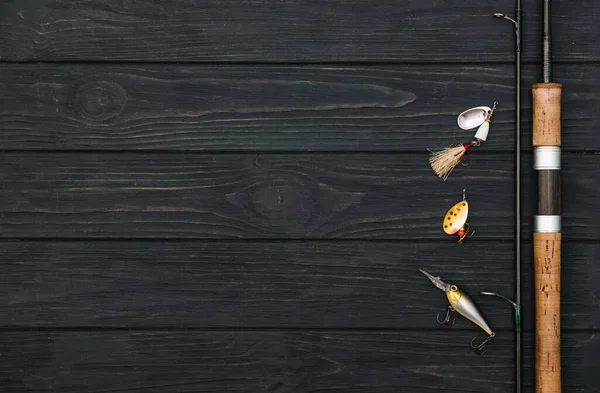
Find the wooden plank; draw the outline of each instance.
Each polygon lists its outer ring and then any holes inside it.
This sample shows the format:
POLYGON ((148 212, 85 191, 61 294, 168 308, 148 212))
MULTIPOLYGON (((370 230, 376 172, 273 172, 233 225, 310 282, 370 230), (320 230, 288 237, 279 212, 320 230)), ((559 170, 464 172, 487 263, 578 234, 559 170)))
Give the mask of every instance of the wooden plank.
MULTIPOLYGON (((4 268, 0 292, 6 306, 0 312, 0 320, 10 326, 72 326, 136 327, 163 326, 225 327, 404 328, 440 328, 435 320, 437 312, 447 306, 444 294, 417 270, 421 268, 450 280, 460 280, 460 286, 476 295, 488 285, 498 291, 513 293, 511 274, 505 262, 511 261, 513 246, 509 243, 483 243, 484 255, 465 256, 463 249, 452 242, 402 243, 326 242, 241 243, 197 242, 118 242, 3 243, 1 258, 4 268), (474 268, 480 269, 481 274, 470 274, 474 268)), ((503 304, 486 300, 481 306, 505 315, 489 321, 496 327, 512 327, 512 319, 503 304)), ((457 318, 456 327, 473 327, 464 319, 457 318)))
MULTIPOLYGON (((475 239, 512 239, 514 235, 514 158, 507 155, 488 154, 474 150, 468 158, 469 167, 457 169, 446 183, 436 177, 429 166, 427 154, 187 154, 63 154, 5 153, 0 158, 3 187, 0 191, 0 238, 107 238, 304 239, 444 239, 440 222, 448 207, 460 200, 462 187, 467 187, 471 208, 468 221, 477 228, 475 239)), ((563 232, 566 240, 581 239, 597 240, 600 229, 596 203, 600 181, 597 171, 599 156, 595 154, 564 154, 563 185, 563 232)), ((522 217, 532 217, 534 200, 524 193, 522 217)), ((524 192, 532 193, 535 185, 532 170, 524 172, 524 192)), ((531 237, 531 221, 523 220, 524 237, 531 237)), ((523 162, 524 168, 531 168, 530 155, 523 162)))
MULTIPOLYGON (((62 0, 8 0, 2 6, 0 57, 6 61, 189 61, 288 62, 321 61, 438 62, 511 62, 514 58, 514 33, 512 25, 492 19, 491 14, 497 12, 514 13, 514 1, 499 0, 493 4, 472 0, 449 4, 410 0, 400 4, 383 1, 365 3, 360 1, 291 2, 255 1, 250 2, 226 1, 128 1, 100 0, 74 3, 62 0)), ((553 1, 554 57, 556 61, 575 60, 598 61, 600 53, 594 39, 600 32, 595 16, 600 10, 596 0, 580 0, 575 8, 567 0, 553 1)), ((527 18, 527 34, 523 34, 524 60, 539 60, 541 48, 541 8, 537 4, 526 2, 522 11, 527 18)))
MULTIPOLYGON (((474 66, 438 66, 434 65, 382 67, 283 66, 187 66, 89 65, 79 66, 36 64, 32 65, 6 65, 0 77, 0 144, 4 150, 79 150, 244 151, 421 151, 471 139, 475 131, 463 131, 455 124, 458 114, 471 107, 499 102, 488 141, 481 151, 512 151, 514 147, 514 71, 512 65, 474 66)), ((600 150, 600 143, 594 134, 600 123, 595 113, 600 89, 600 64, 556 65, 556 78, 565 84, 562 107, 563 150, 600 150)), ((523 93, 523 148, 531 149, 531 96, 523 93)), ((526 66, 523 75, 524 87, 538 81, 538 66, 526 66)))
MULTIPOLYGON (((496 337, 489 345, 485 356, 477 356, 469 347, 472 331, 456 331, 447 333, 431 332, 299 332, 261 331, 239 332, 198 332, 192 331, 146 332, 109 331, 105 332, 4 332, 0 338, 3 354, 0 358, 0 377, 4 387, 12 392, 122 392, 141 391, 150 393, 169 392, 310 392, 321 391, 352 392, 393 392, 404 391, 432 393, 442 391, 481 392, 506 392, 514 389, 513 338, 505 336, 496 337)), ((590 393, 600 392, 599 380, 595 374, 599 348, 595 333, 569 333, 563 336, 563 390, 590 393)), ((532 391, 531 337, 526 336, 524 374, 525 391, 532 391)))
POLYGON ((1 100, 2 147, 6 149, 140 149, 265 151, 274 150, 384 150, 413 151, 449 144, 458 138, 468 142, 475 132, 460 130, 455 118, 464 110, 477 105, 492 105, 494 99, 502 101, 487 149, 507 149, 512 143, 513 124, 509 123, 513 89, 510 67, 490 68, 457 67, 440 69, 434 66, 389 68, 350 68, 280 66, 268 67, 234 66, 225 67, 153 66, 83 66, 34 65, 26 67, 25 76, 22 66, 9 66, 0 78, 5 95, 1 100), (488 83, 493 77, 495 85, 488 83))
MULTIPOLYGON (((512 310, 508 303, 479 295, 482 290, 495 291, 512 298, 514 294, 514 244, 510 242, 479 242, 466 253, 464 248, 450 242, 438 241, 410 243, 403 242, 113 242, 2 242, 0 261, 3 268, 0 284, 0 320, 2 327, 49 328, 74 327, 147 328, 151 327, 236 328, 354 328, 448 329, 435 323, 436 313, 447 307, 445 297, 417 270, 421 268, 449 282, 454 282, 471 294, 494 329, 510 330, 513 326, 512 310)), ((599 290, 596 285, 600 276, 600 266, 595 258, 600 250, 600 245, 566 242, 562 251, 568 258, 563 268, 562 325, 564 329, 598 329, 600 324, 599 290)), ((523 324, 525 330, 533 331, 533 280, 531 271, 523 268, 523 324)), ((475 326, 459 316, 453 329, 471 329, 475 326)), ((523 261, 531 260, 531 243, 524 244, 523 261)))
POLYGON ((462 188, 476 181, 477 187, 468 190, 472 211, 468 221, 478 229, 477 239, 505 239, 513 237, 512 192, 495 192, 512 189, 513 161, 509 156, 474 153, 469 162, 472 167, 456 170, 457 178, 444 182, 435 175, 429 166, 427 153, 402 155, 394 154, 207 154, 62 154, 6 153, 0 157, 0 170, 2 174, 0 236, 6 238, 122 238, 291 239, 329 238, 352 239, 421 239, 425 237, 456 242, 442 232, 441 221, 448 208, 462 199, 462 188))

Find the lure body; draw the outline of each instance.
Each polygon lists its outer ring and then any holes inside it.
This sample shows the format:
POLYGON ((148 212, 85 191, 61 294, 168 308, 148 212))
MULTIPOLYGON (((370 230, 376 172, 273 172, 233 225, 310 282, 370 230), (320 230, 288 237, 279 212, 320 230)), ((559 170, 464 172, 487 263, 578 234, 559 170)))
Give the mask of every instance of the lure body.
POLYGON ((439 277, 435 277, 420 269, 420 271, 430 279, 435 286, 444 291, 452 309, 479 327, 489 335, 487 336, 495 336, 495 334, 492 330, 482 314, 473 301, 465 292, 459 289, 457 285, 453 284, 448 284, 442 281, 439 277))
POLYGON ((490 336, 494 334, 487 322, 471 298, 463 291, 455 285, 450 285, 449 290, 445 293, 450 304, 457 312, 470 321, 478 326, 490 336))
POLYGON ((469 205, 465 198, 465 190, 463 190, 463 200, 455 204, 446 213, 442 223, 442 227, 445 233, 449 235, 457 235, 459 238, 458 243, 461 244, 467 236, 473 236, 474 231, 467 222, 469 210, 469 205))

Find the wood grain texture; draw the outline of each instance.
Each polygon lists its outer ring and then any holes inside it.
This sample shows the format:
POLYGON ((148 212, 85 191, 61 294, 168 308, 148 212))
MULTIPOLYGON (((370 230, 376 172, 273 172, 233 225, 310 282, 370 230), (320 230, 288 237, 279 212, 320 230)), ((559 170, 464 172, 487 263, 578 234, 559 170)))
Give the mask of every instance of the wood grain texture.
MULTIPOLYGON (((401 242, 128 242, 1 242, 0 263, 3 268, 0 280, 0 327, 45 328, 82 328, 93 327, 116 328, 268 328, 365 328, 449 330, 435 322, 436 313, 447 306, 444 295, 418 272, 421 268, 465 289, 476 301, 494 330, 505 332, 513 327, 512 308, 502 300, 478 295, 481 290, 498 292, 512 298, 514 294, 514 244, 510 242, 478 242, 471 253, 465 253, 463 248, 444 241, 411 243, 401 242)), ((600 329, 600 290, 596 284, 600 277, 599 244, 564 243, 563 248, 565 259, 562 319, 564 329, 600 329)), ((523 270, 523 330, 534 331, 534 294, 533 271, 523 270)), ((478 329, 458 315, 454 329, 478 329)), ((531 261, 531 242, 524 245, 523 261, 531 261)))
MULTIPOLYGON (((313 392, 317 391, 358 392, 365 391, 387 393, 402 391, 433 393, 441 390, 500 393, 514 389, 512 355, 513 338, 504 336, 496 337, 489 345, 485 357, 474 354, 468 344, 473 335, 471 331, 437 332, 281 332, 277 331, 217 332, 172 331, 142 332, 4 332, 0 337, 3 355, 0 359, 0 377, 4 387, 12 392, 49 392, 76 393, 92 391, 165 393, 170 392, 313 392), (458 359, 451 362, 442 359, 458 359)), ((594 333, 571 333, 565 336, 563 347, 568 366, 564 371, 564 390, 591 393, 600 393, 594 362, 599 345, 594 333)), ((531 336, 525 335, 524 380, 526 392, 532 391, 531 358, 531 336)))
POLYGON ((498 155, 492 162, 483 155, 473 153, 469 168, 456 169, 458 179, 445 182, 438 179, 429 166, 426 151, 421 154, 277 154, 267 155, 245 154, 33 154, 6 153, 0 157, 0 167, 4 188, 0 189, 1 217, 0 233, 2 237, 61 238, 195 238, 225 239, 326 238, 447 239, 448 243, 459 240, 444 234, 440 226, 446 210, 461 199, 465 181, 477 182, 478 186, 468 193, 472 209, 468 222, 478 229, 478 238, 506 239, 513 234, 512 212, 506 208, 512 204, 511 192, 490 192, 510 189, 512 182, 512 159, 498 155))
MULTIPOLYGON (((116 238, 295 239, 440 239, 455 240, 441 231, 441 221, 447 209, 461 198, 463 187, 468 187, 468 198, 472 208, 468 222, 476 228, 475 239, 512 240, 514 235, 513 205, 514 169, 513 157, 475 151, 467 158, 469 167, 457 169, 447 182, 438 179, 429 166, 427 151, 420 154, 189 154, 63 154, 5 153, 0 158, 0 169, 4 188, 0 189, 1 215, 0 236, 6 238, 116 238)), ((563 226, 565 239, 599 239, 600 219, 596 208, 599 182, 597 168, 600 157, 594 154, 564 154, 563 163, 563 226)), ((532 217, 535 200, 523 198, 523 217, 532 217)), ((524 174, 524 189, 534 190, 533 170, 524 174)), ((523 235, 531 239, 531 221, 523 220, 523 235)), ((531 156, 523 159, 524 168, 531 168, 531 156)))
MULTIPOLYGON (((514 389, 512 310, 503 300, 477 295, 480 290, 498 291, 512 298, 514 287, 514 34, 511 23, 490 18, 493 12, 513 13, 514 1, 402 2, 340 0, 317 2, 150 0, 8 0, 0 4, 0 322, 0 390, 13 393, 331 392, 360 393, 508 392, 514 389), (426 150, 470 138, 474 132, 457 130, 456 117, 463 109, 499 101, 487 144, 469 152, 466 168, 458 168, 448 182, 441 182, 428 167, 426 150), (442 293, 417 271, 421 267, 466 289, 477 301, 497 334, 484 357, 474 355, 468 342, 482 332, 460 316, 452 329, 435 323, 435 314, 447 304, 442 293), (478 232, 462 246, 441 232, 441 217, 465 187, 472 211, 469 221, 478 232)), ((599 393, 597 333, 600 328, 600 241, 597 110, 600 87, 599 2, 553 0, 555 81, 562 83, 563 161, 563 297, 560 311, 562 376, 564 392, 599 393)), ((536 181, 529 152, 523 156, 523 268, 524 392, 535 391, 534 283, 531 226, 528 218, 534 213, 536 181)), ((540 80, 541 5, 531 2, 525 4, 523 87, 540 80)), ((531 95, 523 92, 523 148, 531 151, 531 95)))
MULTIPOLYGON (((412 0, 398 4, 380 0, 375 2, 349 1, 309 2, 240 1, 106 0, 68 2, 63 0, 10 0, 2 3, 0 25, 2 36, 0 55, 2 60, 15 61, 45 60, 60 61, 216 61, 300 62, 304 61, 455 62, 510 62, 514 60, 514 35, 512 24, 492 19, 491 14, 497 12, 513 13, 514 2, 506 0, 494 2, 491 9, 488 3, 472 0, 452 4, 412 0)), ((553 1, 554 61, 575 60, 599 60, 600 52, 593 39, 600 33, 595 17, 600 7, 595 0, 581 0, 575 8, 568 0, 553 1)), ((527 31, 523 36, 524 60, 539 60, 541 48, 541 7, 534 3, 524 3, 523 13, 527 18, 527 31)))
MULTIPOLYGON (((514 71, 512 65, 473 66, 371 66, 367 67, 283 66, 253 66, 65 65, 32 64, 28 65, 4 65, 0 78, 0 144, 3 150, 66 150, 257 151, 418 151, 471 140, 476 131, 462 130, 456 124, 457 115, 468 108, 500 102, 491 124, 490 136, 481 151, 514 151, 514 71)), ((555 76, 569 87, 563 93, 563 131, 567 136, 562 150, 600 150, 600 142, 593 132, 600 127, 600 120, 595 115, 600 87, 600 64, 556 65, 555 76)), ((523 94, 523 149, 531 150, 531 94, 523 94)), ((525 66, 522 83, 529 85, 537 80, 538 66, 525 66)))

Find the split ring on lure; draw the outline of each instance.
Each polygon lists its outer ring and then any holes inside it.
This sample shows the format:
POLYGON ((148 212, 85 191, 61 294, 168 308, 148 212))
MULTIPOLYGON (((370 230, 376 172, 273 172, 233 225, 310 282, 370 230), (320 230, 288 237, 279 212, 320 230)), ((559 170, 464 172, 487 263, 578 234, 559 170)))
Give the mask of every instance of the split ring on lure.
POLYGON ((439 319, 439 312, 437 319, 438 323, 445 324, 452 326, 454 322, 454 318, 450 314, 455 311, 482 329, 488 336, 485 340, 478 344, 475 344, 476 337, 471 342, 471 346, 478 354, 483 355, 485 352, 485 346, 491 339, 495 337, 495 333, 491 329, 480 311, 468 295, 454 284, 448 284, 444 282, 438 277, 433 276, 421 269, 418 270, 429 278, 432 283, 438 288, 444 291, 449 302, 448 310, 446 312, 446 317, 442 320, 439 319))
POLYGON ((457 203, 447 211, 444 217, 442 225, 444 232, 449 235, 458 235, 459 237, 458 243, 461 244, 467 236, 471 237, 476 231, 466 222, 468 215, 469 206, 465 196, 466 189, 463 189, 463 200, 457 203))
POLYGON ((472 129, 478 127, 478 129, 471 142, 460 144, 453 143, 449 147, 439 150, 435 150, 429 149, 431 155, 429 159, 429 163, 436 174, 445 181, 456 166, 463 161, 463 156, 469 148, 476 146, 480 146, 481 143, 486 141, 489 131, 490 124, 493 113, 496 108, 498 103, 495 101, 492 108, 484 106, 477 107, 466 110, 458 116, 457 122, 460 128, 466 130, 472 129))

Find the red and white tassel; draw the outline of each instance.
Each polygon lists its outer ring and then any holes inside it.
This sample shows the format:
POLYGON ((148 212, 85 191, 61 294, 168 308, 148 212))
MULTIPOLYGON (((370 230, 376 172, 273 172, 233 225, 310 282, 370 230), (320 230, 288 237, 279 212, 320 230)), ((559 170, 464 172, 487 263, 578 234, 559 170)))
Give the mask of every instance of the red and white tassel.
POLYGON ((444 180, 446 180, 453 170, 462 160, 464 153, 470 148, 476 144, 472 141, 471 143, 452 145, 449 147, 435 151, 430 150, 431 154, 429 161, 432 168, 437 175, 444 180))

